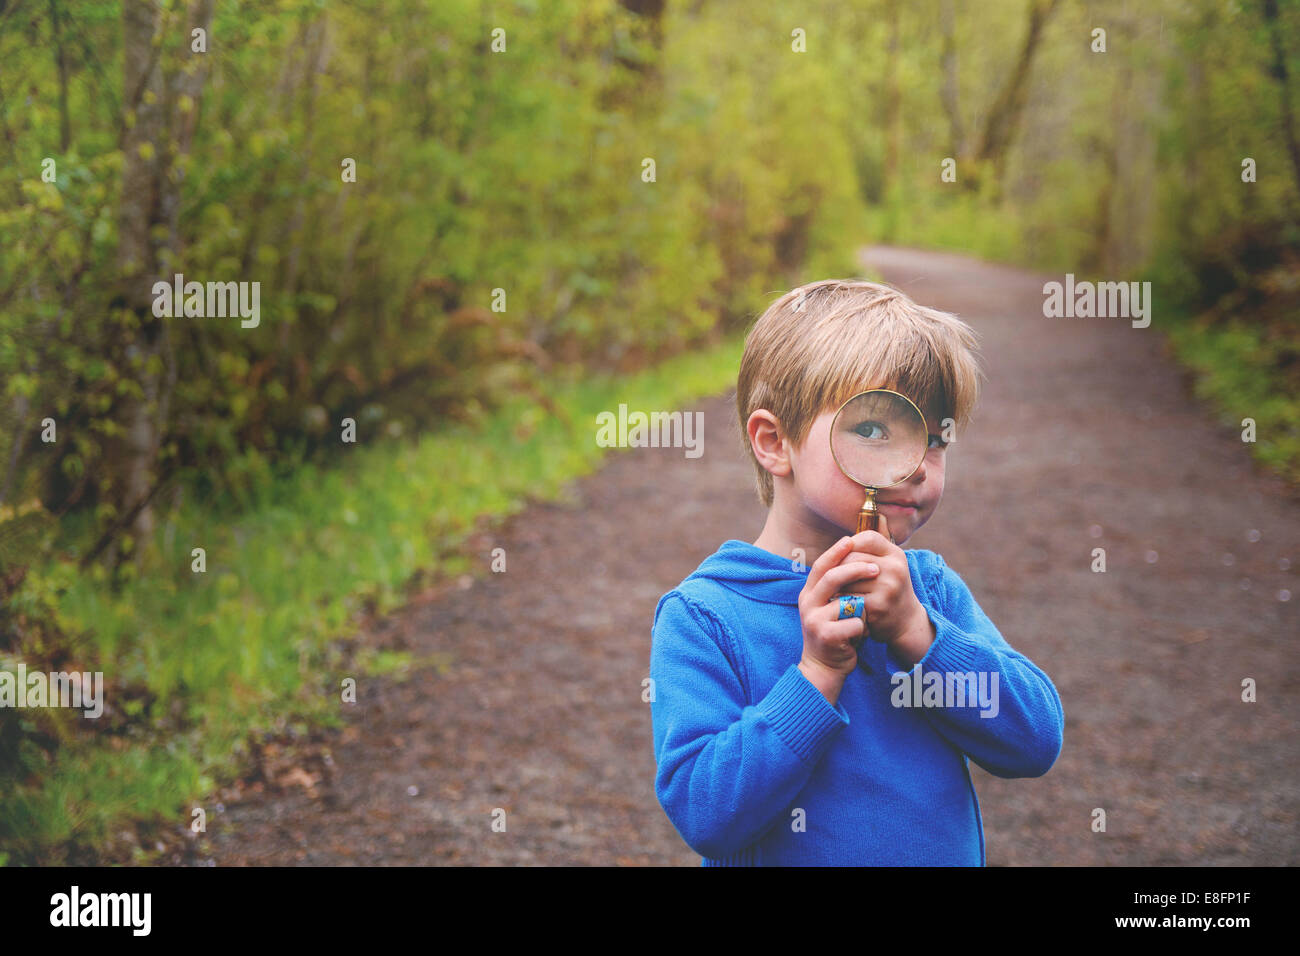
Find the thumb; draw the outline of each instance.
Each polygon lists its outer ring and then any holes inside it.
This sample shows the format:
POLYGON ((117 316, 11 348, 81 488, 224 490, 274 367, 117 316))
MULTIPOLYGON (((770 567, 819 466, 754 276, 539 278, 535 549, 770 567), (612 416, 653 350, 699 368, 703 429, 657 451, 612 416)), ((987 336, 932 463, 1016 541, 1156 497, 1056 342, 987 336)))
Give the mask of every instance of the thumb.
POLYGON ((889 530, 886 516, 882 513, 878 513, 878 524, 877 531, 888 539, 892 543, 896 543, 893 538, 892 534, 889 530))

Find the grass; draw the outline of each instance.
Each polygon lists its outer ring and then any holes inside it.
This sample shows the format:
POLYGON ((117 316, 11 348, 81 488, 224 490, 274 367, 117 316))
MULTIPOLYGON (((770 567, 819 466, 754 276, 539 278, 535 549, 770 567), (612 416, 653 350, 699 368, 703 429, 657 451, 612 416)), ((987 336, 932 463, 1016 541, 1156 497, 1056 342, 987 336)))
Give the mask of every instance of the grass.
MULTIPOLYGON (((404 655, 368 649, 347 657, 338 649, 362 607, 381 613, 402 605, 405 586, 418 571, 457 575, 474 569, 458 552, 480 515, 508 516, 534 499, 554 499, 568 481, 595 470, 609 450, 595 444, 596 415, 626 402, 631 409, 672 410, 733 385, 744 340, 737 335, 705 351, 686 353, 633 376, 554 382, 546 389, 561 413, 553 416, 522 396, 494 411, 403 443, 393 441, 344 449, 342 463, 328 469, 306 466, 260 484, 256 499, 244 513, 215 512, 189 501, 157 532, 155 549, 136 578, 114 594, 100 575, 79 574, 71 560, 31 572, 16 600, 40 606, 34 591, 53 593, 60 629, 75 636, 78 658, 66 667, 104 671, 106 704, 132 719, 72 736, 50 751, 33 747, 25 754, 28 774, 0 780, 0 846, 9 863, 60 863, 95 857, 139 821, 189 821, 189 809, 237 771, 249 735, 340 724, 342 678, 367 673, 402 677, 413 667, 446 666, 447 661, 413 661, 404 655), (194 548, 204 548, 205 572, 192 571, 194 548)), ((135 848, 135 860, 147 862, 149 852, 135 848)))
POLYGON ((939 195, 922 194, 911 197, 891 196, 886 202, 868 209, 865 221, 869 233, 881 243, 962 253, 987 261, 1020 265, 1029 268, 1047 268, 1055 262, 1068 261, 1078 254, 1076 238, 1062 230, 1030 235, 1024 220, 1008 207, 996 207, 977 196, 954 190, 951 194, 939 195))
POLYGON ((1221 326, 1182 317, 1166 326, 1171 344, 1179 362, 1195 372, 1195 395, 1211 402, 1222 425, 1245 435, 1247 418, 1254 421, 1254 441, 1246 443, 1253 457, 1261 464, 1285 477, 1293 487, 1300 487, 1300 394, 1279 375, 1272 346, 1259 329, 1238 317, 1221 326))

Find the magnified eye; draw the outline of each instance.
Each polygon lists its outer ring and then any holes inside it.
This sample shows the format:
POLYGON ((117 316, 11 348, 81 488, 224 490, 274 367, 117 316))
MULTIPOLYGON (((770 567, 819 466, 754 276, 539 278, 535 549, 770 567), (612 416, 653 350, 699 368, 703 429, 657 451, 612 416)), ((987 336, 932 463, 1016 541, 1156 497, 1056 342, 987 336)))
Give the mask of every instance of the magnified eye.
POLYGON ((882 423, 877 421, 865 421, 854 427, 854 432, 864 438, 875 440, 885 440, 888 436, 887 431, 882 423))

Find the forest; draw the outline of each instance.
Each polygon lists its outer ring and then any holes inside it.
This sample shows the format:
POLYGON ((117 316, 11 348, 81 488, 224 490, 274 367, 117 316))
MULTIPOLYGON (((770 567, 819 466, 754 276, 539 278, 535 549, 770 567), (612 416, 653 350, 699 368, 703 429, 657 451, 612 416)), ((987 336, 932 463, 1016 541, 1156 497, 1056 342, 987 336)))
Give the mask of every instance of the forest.
POLYGON ((414 577, 463 571, 455 550, 480 514, 505 513, 598 465, 602 448, 575 440, 599 409, 664 407, 727 387, 738 338, 776 292, 811 278, 859 273, 853 250, 866 242, 950 250, 1089 282, 1148 284, 1152 331, 1160 330, 1228 432, 1249 416, 1262 437, 1249 448, 1260 466, 1300 485, 1300 5, 1289 0, 942 0, 780 3, 691 0, 0 0, 0 667, 105 674, 109 705, 95 722, 72 711, 0 708, 0 864, 150 859, 157 820, 189 822, 189 805, 256 760, 263 740, 303 734, 334 719, 324 691, 343 662, 363 673, 399 672, 411 662, 349 639, 352 615, 396 607, 414 577), (613 390, 627 381, 645 382, 653 404, 613 390))

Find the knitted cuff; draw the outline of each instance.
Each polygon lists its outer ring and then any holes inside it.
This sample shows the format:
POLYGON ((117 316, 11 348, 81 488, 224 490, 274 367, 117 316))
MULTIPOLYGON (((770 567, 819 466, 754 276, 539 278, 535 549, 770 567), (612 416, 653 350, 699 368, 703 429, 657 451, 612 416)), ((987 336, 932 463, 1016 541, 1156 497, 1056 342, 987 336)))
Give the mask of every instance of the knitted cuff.
POLYGON ((928 670, 947 672, 964 672, 976 670, 980 661, 987 663, 987 649, 984 644, 968 635, 937 612, 931 612, 931 619, 935 626, 936 636, 926 654, 918 664, 928 670))
POLYGON ((967 635, 939 612, 926 607, 926 612, 935 628, 935 637, 923 658, 915 665, 908 667, 894 655, 892 647, 887 650, 886 657, 889 676, 899 673, 911 673, 917 666, 924 671, 957 672, 962 673, 976 669, 975 662, 983 658, 987 649, 983 644, 967 635))
POLYGON ((849 716, 838 703, 833 708, 823 694, 805 677, 796 664, 792 664, 756 708, 791 750, 804 761, 811 761, 823 749, 836 729, 849 724, 849 716))

